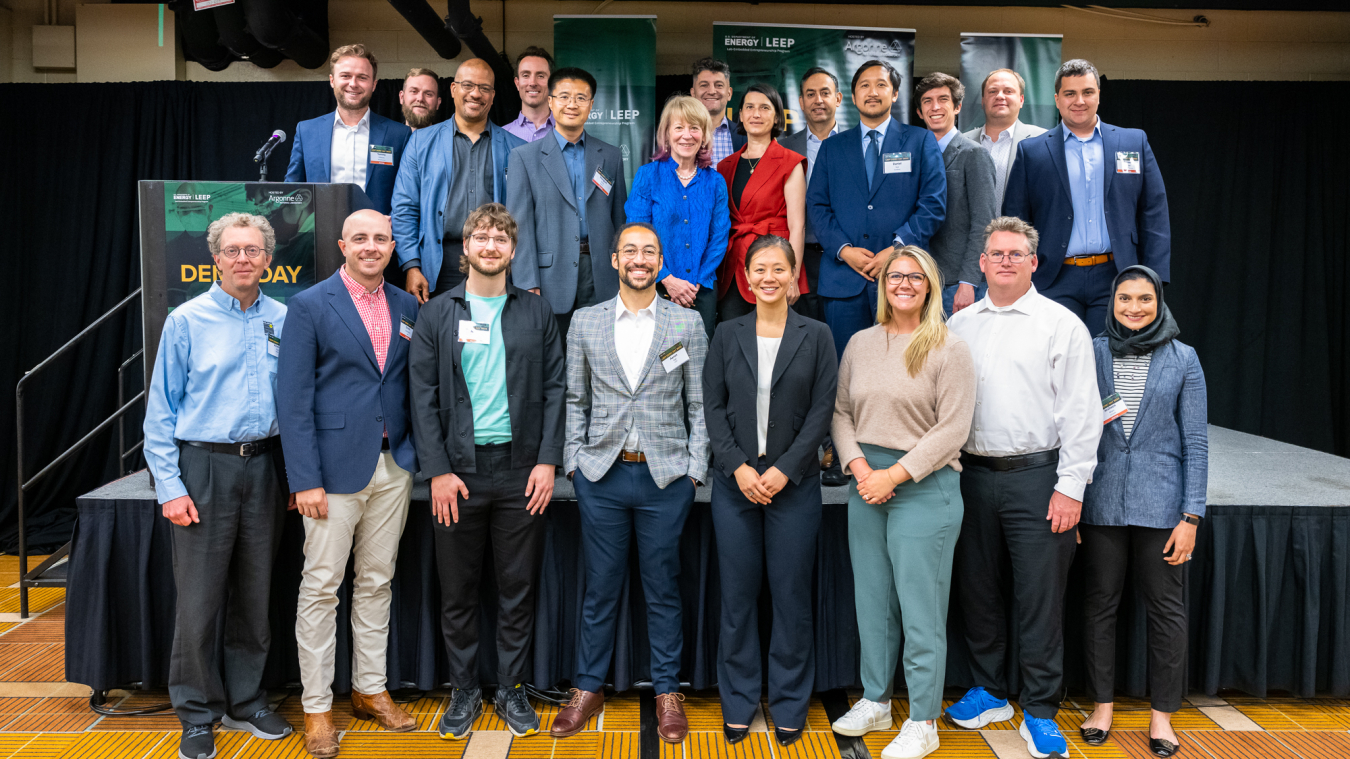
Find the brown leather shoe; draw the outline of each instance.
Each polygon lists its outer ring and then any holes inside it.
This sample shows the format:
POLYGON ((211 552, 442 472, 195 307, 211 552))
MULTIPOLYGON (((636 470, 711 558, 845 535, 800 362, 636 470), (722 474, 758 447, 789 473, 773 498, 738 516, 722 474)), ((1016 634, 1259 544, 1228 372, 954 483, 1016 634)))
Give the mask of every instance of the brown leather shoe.
POLYGON ((550 731, 553 738, 564 738, 574 735, 584 729, 589 719, 601 711, 604 701, 603 692, 591 692, 573 688, 570 692, 572 696, 568 704, 554 718, 550 731))
POLYGON ((304 713, 305 748, 314 757, 326 758, 336 756, 339 751, 338 732, 333 721, 332 710, 321 713, 304 713))
POLYGON ((373 719, 384 729, 391 732, 406 732, 416 729, 416 720, 396 704, 389 695, 387 690, 375 695, 365 695, 352 690, 351 698, 354 718, 364 720, 373 719))
POLYGON ((686 737, 688 730, 688 722, 681 703, 685 698, 681 693, 673 693, 659 694, 655 697, 658 723, 658 734, 661 739, 669 743, 681 743, 686 737))

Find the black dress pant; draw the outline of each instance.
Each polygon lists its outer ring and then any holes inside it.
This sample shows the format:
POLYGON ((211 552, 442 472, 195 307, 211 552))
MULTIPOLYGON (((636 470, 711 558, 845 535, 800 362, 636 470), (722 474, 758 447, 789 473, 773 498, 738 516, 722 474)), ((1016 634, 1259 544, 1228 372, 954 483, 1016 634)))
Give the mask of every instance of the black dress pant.
POLYGON ((532 466, 511 468, 510 443, 476 447, 476 473, 456 473, 469 491, 469 497, 458 497, 459 520, 446 526, 433 519, 435 550, 442 597, 442 633, 448 658, 452 686, 468 690, 480 686, 478 663, 480 583, 485 546, 491 541, 498 596, 497 630, 498 685, 514 685, 528 680, 528 657, 533 634, 535 603, 535 582, 540 566, 545 526, 544 514, 530 515, 525 492, 532 466))
POLYGON ((726 322, 756 311, 757 306, 755 302, 747 302, 734 283, 718 303, 718 323, 726 322))
POLYGON ((1157 711, 1171 713, 1179 709, 1184 695, 1187 642, 1187 620, 1184 602, 1184 565, 1173 566, 1165 561, 1163 550, 1173 530, 1135 526, 1098 526, 1083 524, 1081 530, 1085 581, 1085 614, 1084 647, 1088 695, 1095 703, 1113 703, 1117 612, 1125 584, 1127 566, 1131 569, 1135 585, 1144 598, 1148 622, 1148 669, 1151 706, 1157 711))
POLYGON ((1054 719, 1063 695, 1063 602, 1068 573, 1076 548, 1075 530, 1055 534, 1046 518, 1057 477, 1055 462, 1004 473, 968 463, 962 458, 961 490, 965 508, 961 535, 956 547, 955 571, 975 682, 999 699, 1008 697, 1007 622, 1010 605, 1015 611, 1022 684, 1019 701, 1024 711, 1040 719, 1054 719), (1012 600, 1000 592, 1006 581, 1005 567, 1011 565, 1012 600))
POLYGON ((576 310, 597 304, 593 275, 593 263, 592 254, 584 253, 579 256, 578 266, 577 285, 574 303, 570 310, 561 314, 555 314, 560 336, 565 346, 571 320, 576 310))
POLYGON ((823 303, 817 293, 819 282, 819 273, 823 251, 820 243, 806 243, 804 247, 802 264, 805 268, 809 292, 801 295, 797 302, 793 307, 800 315, 823 322, 824 318, 823 303))
POLYGON ((434 289, 430 295, 434 297, 447 293, 461 282, 465 281, 467 275, 460 271, 460 260, 463 253, 463 240, 447 237, 443 239, 443 255, 441 268, 438 274, 434 289))

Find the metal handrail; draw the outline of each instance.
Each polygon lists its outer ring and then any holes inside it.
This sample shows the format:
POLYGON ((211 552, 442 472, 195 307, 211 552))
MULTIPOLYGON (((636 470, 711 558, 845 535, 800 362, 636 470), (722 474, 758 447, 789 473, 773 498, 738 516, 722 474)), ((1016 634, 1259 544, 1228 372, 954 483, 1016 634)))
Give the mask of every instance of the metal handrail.
MULTIPOLYGON (((144 445, 144 438, 129 450, 125 450, 125 416, 118 419, 118 470, 120 475, 130 474, 125 465, 127 456, 133 454, 144 445)), ((123 404, 124 392, 124 372, 129 366, 144 354, 144 348, 141 348, 120 365, 117 372, 118 380, 117 402, 119 406, 123 404)))
MULTIPOLYGON (((24 442, 23 393, 25 383, 60 357, 128 305, 137 301, 143 290, 138 288, 25 374, 16 384, 17 480, 17 500, 19 543, 20 577, 20 618, 28 618, 28 589, 45 583, 39 577, 60 558, 68 554, 69 542, 36 568, 31 575, 28 569, 26 528, 24 496, 26 491, 98 435, 107 430, 114 421, 119 421, 132 406, 145 398, 144 390, 120 408, 31 478, 24 481, 24 442)), ((121 369, 119 369, 119 403, 121 399, 121 369)), ((123 462, 119 459, 119 472, 123 462)), ((121 366, 128 366, 130 359, 121 366)))

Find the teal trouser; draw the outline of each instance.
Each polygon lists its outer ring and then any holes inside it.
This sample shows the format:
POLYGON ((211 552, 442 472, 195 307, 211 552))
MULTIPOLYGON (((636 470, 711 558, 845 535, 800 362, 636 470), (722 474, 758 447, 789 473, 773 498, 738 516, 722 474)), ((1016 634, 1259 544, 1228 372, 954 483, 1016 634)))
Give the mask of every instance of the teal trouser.
MULTIPOLYGON (((964 510, 958 472, 945 466, 919 482, 909 481, 897 487, 893 498, 882 504, 866 504, 857 493, 856 481, 849 486, 849 540, 855 587, 855 601, 861 646, 861 675, 865 698, 881 703, 890 699, 903 634, 904 668, 910 704, 910 720, 935 720, 941 713, 947 648, 946 627, 954 549, 960 533, 964 510)), ((890 467, 905 453, 862 443, 863 454, 872 469, 890 467)))

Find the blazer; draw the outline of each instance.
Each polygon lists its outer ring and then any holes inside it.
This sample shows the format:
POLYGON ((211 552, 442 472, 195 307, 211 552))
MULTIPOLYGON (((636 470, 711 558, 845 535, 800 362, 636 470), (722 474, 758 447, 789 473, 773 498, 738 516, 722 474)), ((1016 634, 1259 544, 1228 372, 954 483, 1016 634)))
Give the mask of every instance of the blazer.
MULTIPOLYGON (((443 262, 444 215, 453 172, 453 118, 414 132, 407 146, 394 187, 391 221, 400 268, 406 270, 417 265, 433 291, 443 262)), ((491 142, 493 169, 493 201, 501 203, 506 196, 508 156, 511 150, 527 143, 489 121, 488 131, 491 142)))
MULTIPOLYGON (((801 316, 789 308, 787 321, 773 368, 765 459, 796 484, 820 471, 817 450, 830 429, 834 408, 838 368, 837 355, 829 328, 824 323, 801 316)), ((744 462, 754 466, 758 459, 757 402, 759 364, 755 313, 720 324, 710 345, 703 373, 704 414, 716 469, 730 478, 744 462)))
POLYGON ((399 335, 402 319, 416 323, 418 308, 417 298, 386 282, 382 285, 390 311, 391 337, 384 372, 380 371, 369 334, 338 271, 327 279, 288 299, 286 329, 278 361, 278 418, 288 478, 292 493, 323 486, 330 493, 347 494, 359 492, 371 482, 381 450, 384 430, 388 432, 390 449, 398 466, 412 473, 417 466, 409 412, 407 360, 409 341, 399 335))
MULTIPOLYGON (((507 175, 514 177, 507 187, 506 205, 518 224, 518 239, 511 271, 514 284, 524 289, 538 288, 557 314, 570 313, 575 305, 580 246, 576 202, 572 195, 571 179, 557 141, 551 134, 515 149, 509 154, 507 175)), ((584 158, 585 206, 596 301, 608 300, 618 294, 618 274, 611 261, 610 251, 615 231, 624 224, 627 193, 621 150, 586 133, 584 158), (591 180, 598 169, 613 183, 608 194, 591 180)))
MULTIPOLYGON (((1194 348, 1174 340, 1154 351, 1143 394, 1130 437, 1126 440, 1120 418, 1105 425, 1098 449, 1098 465, 1084 496, 1082 520, 1087 524, 1115 526, 1132 525, 1168 529, 1175 527, 1183 513, 1205 515, 1208 473, 1207 396, 1205 377, 1194 348)), ((1094 338, 1098 388, 1103 397, 1114 393, 1113 362, 1106 336, 1094 338)))
MULTIPOLYGON (((410 345, 409 369, 411 398, 413 405, 412 423, 423 477, 428 478, 452 472, 476 472, 474 411, 461 360, 463 345, 457 337, 462 320, 472 321, 463 282, 424 306, 410 345)), ((532 467, 539 464, 562 465, 565 370, 565 357, 556 319, 546 300, 520 287, 507 286, 507 299, 500 317, 506 359, 505 376, 511 432, 511 467, 532 467)))
MULTIPOLYGON (((1101 122, 1105 167, 1104 208, 1110 245, 1117 271, 1139 263, 1152 268, 1164 282, 1170 281, 1170 222, 1163 180, 1146 135, 1142 130, 1120 128, 1101 122), (1114 169, 1116 153, 1129 151, 1141 154, 1140 174, 1117 173, 1114 169)), ((1053 283, 1067 253, 1074 217, 1064 146, 1065 125, 1061 124, 1038 137, 1027 139, 1017 146, 1016 161, 1009 178, 1003 202, 1003 215, 1020 217, 1035 226, 1040 235, 1038 267, 1032 281, 1042 291, 1053 283)))
POLYGON ((944 219, 947 188, 941 155, 931 131, 892 121, 881 148, 882 155, 902 152, 911 154, 910 172, 879 173, 869 189, 863 157, 861 126, 835 134, 821 145, 807 191, 807 212, 814 232, 824 250, 818 282, 818 295, 831 298, 848 298, 863 292, 866 280, 839 258, 838 252, 847 244, 877 253, 893 244, 895 237, 925 249, 944 219))
MULTIPOLYGON (((772 140, 764 154, 758 162, 742 193, 741 205, 737 206, 731 192, 737 167, 745 148, 740 148, 718 164, 717 169, 726 182, 731 226, 727 252, 718 271, 716 296, 722 298, 734 282, 741 297, 749 303, 755 303, 755 298, 746 278, 745 259, 748 249, 756 239, 769 233, 788 239, 787 207, 784 187, 793 170, 800 164, 805 177, 806 160, 804 155, 788 150, 772 140)), ((805 294, 808 290, 805 267, 798 261, 798 292, 805 294)))
POLYGON ((984 230, 998 214, 995 164, 989 154, 976 143, 959 134, 953 137, 942 154, 947 186, 946 216, 942 225, 932 238, 928 249, 938 265, 945 287, 964 282, 977 286, 984 280, 978 264, 984 245, 984 230))
POLYGON ((630 427, 636 424, 653 479, 661 489, 685 475, 705 483, 710 445, 704 419, 701 381, 707 349, 707 337, 699 314, 657 297, 655 330, 642 375, 636 387, 630 387, 615 347, 616 309, 625 308, 617 297, 574 312, 567 337, 567 364, 565 473, 578 470, 592 482, 600 480, 618 458, 630 427), (679 342, 687 351, 690 359, 675 370, 666 372, 659 355, 679 342))
MULTIPOLYGON (((336 111, 299 123, 296 128, 285 182, 330 182, 332 139, 336 111)), ((394 184, 405 148, 413 131, 405 125, 378 115, 371 110, 369 144, 392 147, 394 162, 392 166, 378 163, 367 162, 365 193, 377 210, 386 215, 390 214, 394 184)))
MULTIPOLYGON (((1016 161, 1018 145, 1025 139, 1043 134, 1048 130, 1036 125, 1024 123, 1019 120, 1013 124, 1011 138, 1013 142, 1011 156, 1002 178, 1002 183, 1005 188, 1016 161)), ((962 135, 977 145, 983 147, 982 140, 980 134, 984 127, 980 126, 965 132, 962 135)), ((1001 210, 1003 198, 999 196, 997 206, 1001 210)))

